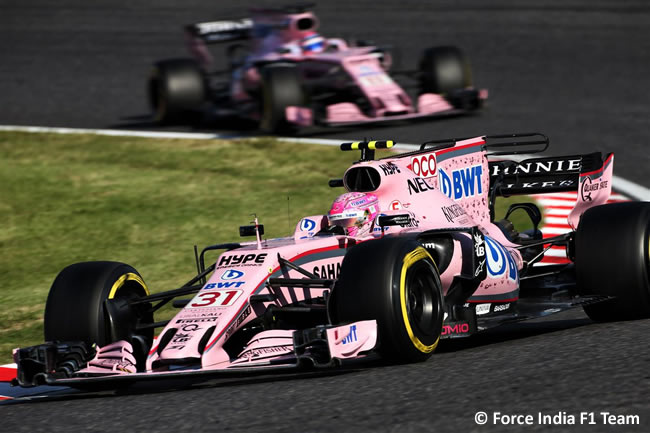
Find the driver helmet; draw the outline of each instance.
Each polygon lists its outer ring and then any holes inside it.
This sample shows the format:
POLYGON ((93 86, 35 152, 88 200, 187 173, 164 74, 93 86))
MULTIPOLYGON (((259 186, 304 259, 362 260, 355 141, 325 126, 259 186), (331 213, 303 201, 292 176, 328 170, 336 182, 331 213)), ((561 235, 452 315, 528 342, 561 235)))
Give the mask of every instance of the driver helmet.
POLYGON ((328 214, 329 224, 332 226, 338 226, 342 227, 347 235, 356 237, 366 235, 370 233, 374 221, 379 212, 379 204, 377 196, 369 193, 353 192, 349 192, 340 196, 334 201, 328 214))
POLYGON ((324 51, 325 45, 325 39, 317 33, 313 33, 303 38, 300 44, 303 52, 305 54, 319 53, 324 51))

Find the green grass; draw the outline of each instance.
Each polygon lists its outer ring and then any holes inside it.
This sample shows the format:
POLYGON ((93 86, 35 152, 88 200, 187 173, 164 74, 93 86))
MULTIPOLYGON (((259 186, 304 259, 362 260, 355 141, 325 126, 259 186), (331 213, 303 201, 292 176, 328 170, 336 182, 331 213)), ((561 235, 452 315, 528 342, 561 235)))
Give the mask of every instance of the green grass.
POLYGON ((340 176, 358 154, 337 152, 333 147, 287 144, 269 138, 240 141, 151 139, 101 136, 16 133, 2 132, 0 136, 0 276, 0 363, 10 362, 11 348, 41 343, 44 305, 51 282, 62 268, 74 262, 94 260, 113 260, 128 263, 137 268, 153 291, 176 288, 195 274, 192 246, 232 241, 238 238, 238 227, 251 221, 251 213, 255 212, 265 226, 267 238, 291 234, 299 216, 324 213, 341 190, 328 188, 326 180, 340 176))

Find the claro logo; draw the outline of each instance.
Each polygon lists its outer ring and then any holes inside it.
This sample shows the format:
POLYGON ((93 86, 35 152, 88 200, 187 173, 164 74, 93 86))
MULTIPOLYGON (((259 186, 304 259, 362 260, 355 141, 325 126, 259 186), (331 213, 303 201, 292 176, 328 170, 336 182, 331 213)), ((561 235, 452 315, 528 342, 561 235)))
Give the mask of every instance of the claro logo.
POLYGON ((427 155, 423 155, 411 158, 411 163, 410 167, 413 172, 418 176, 425 178, 427 178, 435 176, 437 171, 437 163, 436 159, 435 154, 431 154, 427 155))

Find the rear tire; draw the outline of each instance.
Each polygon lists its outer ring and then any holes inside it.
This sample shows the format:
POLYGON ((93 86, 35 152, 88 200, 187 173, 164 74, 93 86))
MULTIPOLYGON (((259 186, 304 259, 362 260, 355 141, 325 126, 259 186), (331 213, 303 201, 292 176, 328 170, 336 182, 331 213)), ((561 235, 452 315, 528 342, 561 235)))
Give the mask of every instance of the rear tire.
POLYGON ((585 313, 593 320, 599 322, 650 318, 649 246, 650 222, 650 202, 628 202, 597 206, 586 211, 582 216, 576 233, 575 246, 575 261, 578 292, 583 295, 599 295, 616 296, 613 300, 584 306, 585 313))
POLYGON ((305 92, 302 88, 299 72, 295 66, 286 64, 267 65, 261 70, 262 82, 262 116, 260 122, 260 128, 264 131, 270 133, 294 133, 297 129, 295 125, 289 124, 286 119, 286 108, 289 106, 303 106, 306 102, 305 92))
POLYGON ((150 104, 156 122, 167 124, 187 120, 192 113, 199 110, 207 97, 207 87, 204 73, 196 61, 189 59, 174 59, 160 61, 155 64, 150 76, 148 84, 148 91, 150 104))
POLYGON ((45 341, 83 341, 90 346, 94 343, 101 347, 115 341, 126 340, 132 344, 136 358, 140 362, 151 344, 153 337, 153 329, 136 332, 136 324, 153 323, 153 314, 149 309, 151 304, 143 304, 136 308, 120 308, 116 314, 110 315, 105 304, 105 300, 114 300, 124 306, 127 299, 143 297, 149 294, 146 285, 137 271, 131 266, 117 262, 82 262, 65 267, 56 278, 49 292, 44 315, 44 331, 45 341))
POLYGON ((438 94, 449 95, 456 91, 470 87, 472 85, 471 74, 469 64, 460 49, 452 46, 431 47, 424 51, 419 64, 421 93, 434 93, 438 94))
POLYGON ((362 243, 348 251, 342 263, 341 272, 329 304, 330 316, 333 322, 342 324, 355 321, 375 319, 378 323, 379 351, 383 357, 400 362, 419 362, 429 358, 439 343, 444 312, 440 279, 435 265, 431 257, 418 241, 412 239, 387 237, 362 243))

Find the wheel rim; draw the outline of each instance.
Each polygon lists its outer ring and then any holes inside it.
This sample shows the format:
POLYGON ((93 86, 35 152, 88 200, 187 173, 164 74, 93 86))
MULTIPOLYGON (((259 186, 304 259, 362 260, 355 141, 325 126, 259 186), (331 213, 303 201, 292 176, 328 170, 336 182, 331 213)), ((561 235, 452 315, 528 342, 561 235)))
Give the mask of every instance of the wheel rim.
POLYGON ((407 298, 407 312, 409 321, 413 327, 416 334, 429 336, 436 327, 436 322, 440 315, 440 306, 436 294, 436 283, 429 267, 425 262, 419 262, 413 266, 407 276, 406 286, 407 298))
MULTIPOLYGON (((121 299, 132 300, 140 297, 149 295, 149 291, 147 286, 143 280, 138 274, 132 273, 125 273, 115 281, 109 292, 108 299, 121 299)), ((149 330, 142 332, 136 332, 135 329, 130 329, 128 333, 130 338, 137 336, 150 339, 153 338, 153 330, 149 330)), ((135 315, 132 317, 138 321, 143 320, 153 323, 153 316, 147 317, 147 313, 131 311, 131 315, 135 315)))
POLYGON ((401 316, 406 333, 415 349, 424 354, 429 354, 438 346, 442 324, 442 301, 439 282, 433 260, 427 251, 420 246, 405 255, 402 263, 399 283, 401 316))

